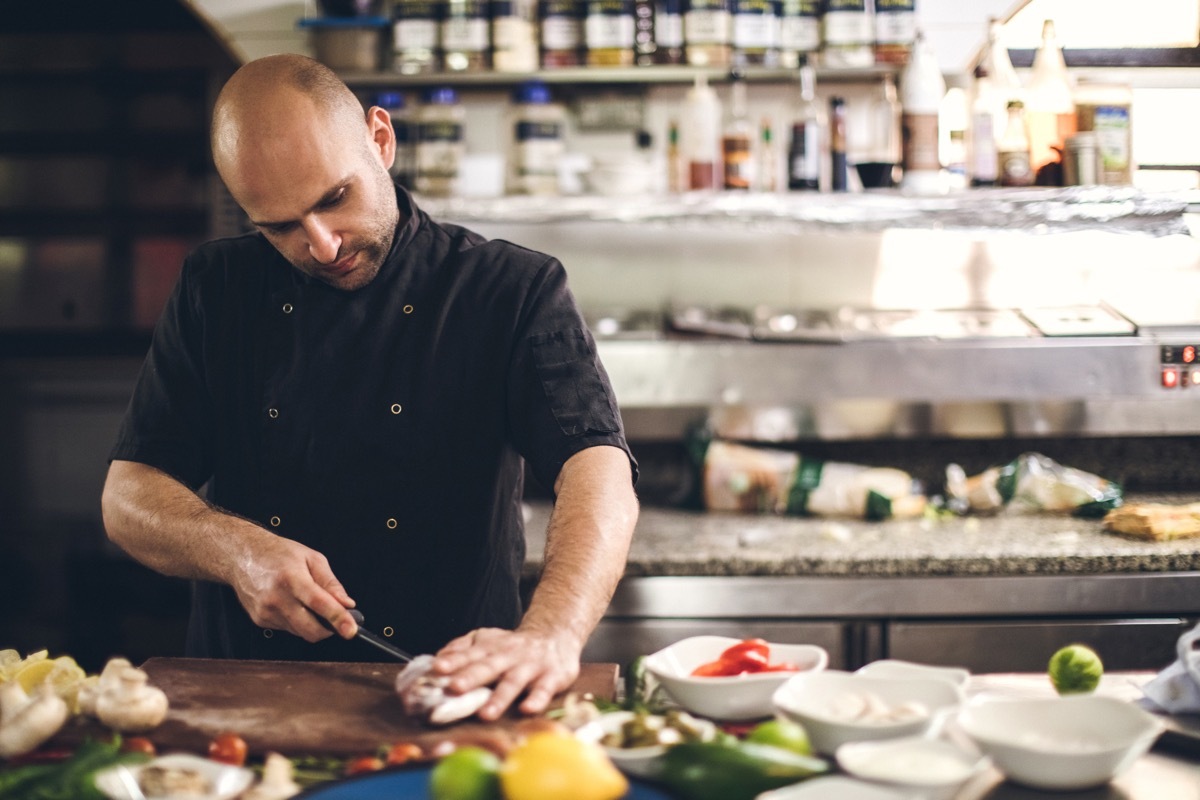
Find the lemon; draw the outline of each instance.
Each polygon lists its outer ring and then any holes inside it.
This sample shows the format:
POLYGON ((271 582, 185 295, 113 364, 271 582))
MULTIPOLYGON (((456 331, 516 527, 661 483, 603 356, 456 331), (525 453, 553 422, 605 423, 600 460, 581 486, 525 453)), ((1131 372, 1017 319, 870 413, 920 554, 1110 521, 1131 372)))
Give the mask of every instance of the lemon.
POLYGON ((755 743, 770 745, 794 752, 803 755, 812 755, 812 749, 806 730, 799 724, 790 720, 777 718, 757 724, 747 735, 745 741, 755 743))
POLYGON ((54 670, 54 662, 47 660, 39 660, 21 667, 14 674, 13 679, 28 693, 33 692, 48 676, 54 670))
POLYGON ((506 800, 615 800, 625 795, 629 786, 627 779, 620 773, 599 745, 577 739, 573 735, 553 732, 534 733, 510 751, 500 771, 500 782, 506 800))
POLYGON ((1048 665, 1048 673, 1052 683, 1059 694, 1088 693, 1095 690, 1103 673, 1103 665, 1098 653, 1079 643, 1059 649, 1051 658, 1048 665))
POLYGON ((430 774, 429 790, 432 800, 500 800, 500 789, 498 774, 501 763, 496 755, 479 747, 468 746, 457 749, 439 761, 430 774))

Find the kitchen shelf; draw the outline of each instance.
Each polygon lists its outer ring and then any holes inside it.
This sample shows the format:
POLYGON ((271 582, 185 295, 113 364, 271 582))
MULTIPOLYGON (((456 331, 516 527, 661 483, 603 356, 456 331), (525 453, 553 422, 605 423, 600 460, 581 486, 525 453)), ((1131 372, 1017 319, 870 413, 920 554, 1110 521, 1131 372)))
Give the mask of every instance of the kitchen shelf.
MULTIPOLYGON (((731 67, 700 67, 679 65, 675 66, 624 67, 575 67, 541 70, 533 72, 443 72, 408 75, 391 72, 343 72, 339 75, 349 86, 421 87, 447 85, 484 88, 513 86, 534 79, 557 85, 588 85, 593 86, 616 85, 691 84, 702 73, 711 82, 729 81, 731 67)), ((819 67, 815 71, 818 83, 843 83, 872 81, 898 73, 895 66, 880 65, 875 67, 846 69, 819 67)), ((748 82, 778 83, 798 80, 798 68, 745 67, 740 69, 748 82)))

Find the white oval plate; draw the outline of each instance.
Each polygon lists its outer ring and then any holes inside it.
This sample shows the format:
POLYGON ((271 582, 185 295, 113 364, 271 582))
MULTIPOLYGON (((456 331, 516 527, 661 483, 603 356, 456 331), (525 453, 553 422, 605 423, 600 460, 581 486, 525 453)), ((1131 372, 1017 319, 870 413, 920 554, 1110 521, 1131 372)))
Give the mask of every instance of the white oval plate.
POLYGON ((148 766, 156 766, 192 770, 203 776, 214 789, 208 795, 178 795, 154 797, 150 800, 169 800, 176 797, 185 797, 189 800, 230 800, 246 791, 254 781, 254 773, 246 768, 223 764, 201 757, 184 753, 162 755, 140 765, 112 767, 97 773, 94 780, 97 788, 112 800, 134 800, 137 796, 130 791, 126 780, 131 780, 136 784, 143 769, 148 766))

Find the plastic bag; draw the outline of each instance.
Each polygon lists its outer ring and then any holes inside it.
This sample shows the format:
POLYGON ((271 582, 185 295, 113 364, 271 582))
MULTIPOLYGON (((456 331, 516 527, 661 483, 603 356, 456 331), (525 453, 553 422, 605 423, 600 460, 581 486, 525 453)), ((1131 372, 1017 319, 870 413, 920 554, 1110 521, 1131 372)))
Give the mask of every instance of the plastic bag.
POLYGON ((1078 469, 1062 466, 1047 456, 1037 453, 1024 453, 1008 464, 988 469, 978 475, 968 477, 958 464, 949 464, 946 470, 946 493, 951 507, 961 511, 989 512, 1004 508, 1019 512, 1068 512, 1079 517, 1101 517, 1123 503, 1122 488, 1116 483, 1078 469))
POLYGON ((703 457, 702 484, 704 506, 707 510, 861 518, 871 520, 919 516, 924 512, 926 500, 912 476, 901 470, 810 459, 789 451, 753 447, 717 440, 709 442, 703 457))

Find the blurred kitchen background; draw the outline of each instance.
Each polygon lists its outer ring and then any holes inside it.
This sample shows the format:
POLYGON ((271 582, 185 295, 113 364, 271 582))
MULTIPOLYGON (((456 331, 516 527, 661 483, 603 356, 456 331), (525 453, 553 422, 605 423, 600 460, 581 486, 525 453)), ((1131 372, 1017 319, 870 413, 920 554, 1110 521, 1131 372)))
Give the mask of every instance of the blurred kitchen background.
MULTIPOLYGON (((1200 425, 1200 253, 1194 231, 1200 172, 1200 2, 1147 0, 1133 18, 1122 0, 926 0, 894 4, 907 18, 879 48, 876 3, 832 3, 841 37, 779 47, 776 40, 683 42, 598 41, 590 61, 585 32, 604 21, 633 33, 638 9, 652 8, 663 32, 692 5, 579 2, 581 42, 556 47, 562 66, 522 63, 448 71, 436 44, 423 62, 414 27, 452 9, 467 24, 487 3, 363 2, 348 19, 312 2, 131 0, 117 5, 65 1, 8 8, 0 32, 0 543, 0 646, 69 652, 91 670, 115 652, 135 659, 181 653, 187 586, 144 570, 107 543, 98 511, 106 458, 156 319, 188 249, 205 240, 246 231, 245 220, 214 174, 207 144, 208 111, 223 81, 245 60, 280 51, 314 54, 338 69, 366 105, 387 103, 411 146, 398 170, 434 215, 559 256, 599 341, 642 472, 641 499, 650 508, 693 508, 699 495, 689 438, 701 424, 720 437, 839 461, 903 468, 936 491, 950 462, 972 473, 1035 450, 1144 494, 1200 492, 1195 455, 1200 425), (1038 114, 1034 59, 1061 46, 1074 103, 1061 142, 1061 166, 1033 186, 1000 170, 1014 154, 1008 99, 1038 114), (905 183, 921 170, 901 171, 902 114, 920 112, 937 120, 930 183, 905 183), (919 29, 935 62, 936 108, 917 108, 914 34, 919 29), (740 174, 698 135, 707 123, 745 144, 740 174), (421 125, 449 121, 454 136, 421 140, 421 125), (996 73, 996 59, 1011 62, 1019 87, 1005 89, 996 73), (451 159, 453 181, 429 166, 436 157, 451 159), (696 174, 709 161, 717 165, 711 189, 696 174), (733 174, 747 177, 749 191, 723 188, 733 174)), ((1167 631, 1144 640, 1168 644, 1200 609, 1200 596, 1189 605, 1147 602, 1167 631)), ((820 25, 822 3, 786 2, 765 7, 820 25)), ((1194 581, 1191 568, 1155 577, 1194 581)), ((740 6, 694 2, 696 12, 740 6)))

